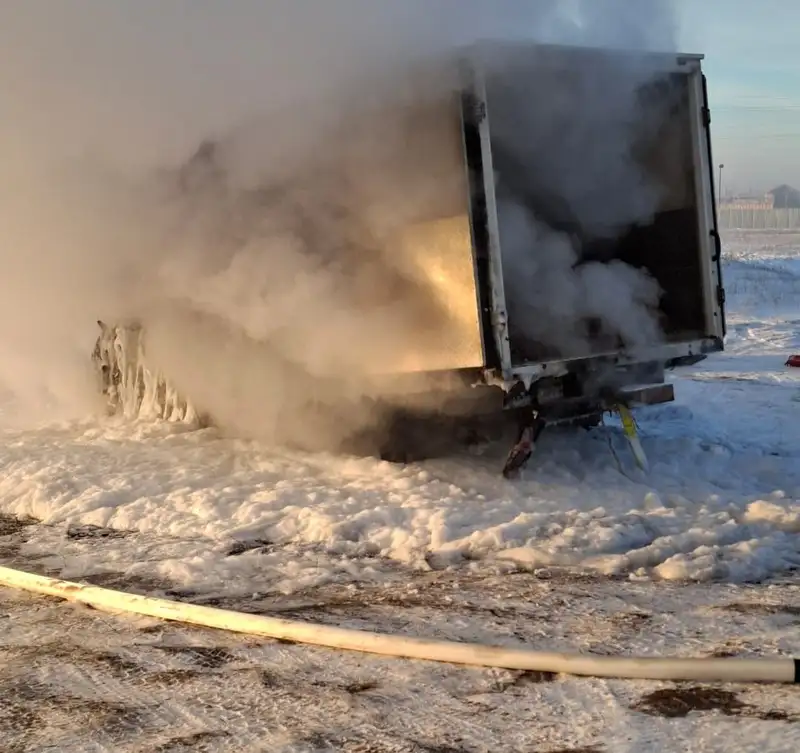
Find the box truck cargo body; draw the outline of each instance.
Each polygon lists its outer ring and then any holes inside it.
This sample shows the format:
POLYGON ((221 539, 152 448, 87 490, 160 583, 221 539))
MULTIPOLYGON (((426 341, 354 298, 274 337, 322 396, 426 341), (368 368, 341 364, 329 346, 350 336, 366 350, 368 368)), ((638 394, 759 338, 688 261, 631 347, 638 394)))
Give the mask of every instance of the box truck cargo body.
MULTIPOLYGON (((402 326, 386 328, 375 356, 353 367, 376 384, 392 382, 397 390, 447 390, 456 384, 495 395, 498 409, 533 411, 548 423, 589 419, 621 403, 632 406, 674 399, 664 371, 722 350, 725 331, 724 299, 713 179, 709 105, 701 56, 534 45, 479 45, 458 51, 448 61, 455 84, 378 108, 356 108, 332 135, 323 171, 339 204, 333 214, 329 194, 302 218, 303 233, 324 237, 321 243, 353 281, 340 291, 348 306, 369 313, 390 301, 401 313, 402 326), (370 237, 368 256, 359 239, 370 237)), ((143 399, 161 417, 209 412, 199 397, 147 362, 147 315, 133 322, 104 323, 94 356, 105 392, 116 410, 140 411, 143 399)), ((236 223, 268 211, 303 180, 298 173, 263 189, 244 192, 236 223)), ((214 160, 213 144, 185 168, 191 174, 214 160)), ((314 189, 325 193, 325 179, 317 179, 314 189)))

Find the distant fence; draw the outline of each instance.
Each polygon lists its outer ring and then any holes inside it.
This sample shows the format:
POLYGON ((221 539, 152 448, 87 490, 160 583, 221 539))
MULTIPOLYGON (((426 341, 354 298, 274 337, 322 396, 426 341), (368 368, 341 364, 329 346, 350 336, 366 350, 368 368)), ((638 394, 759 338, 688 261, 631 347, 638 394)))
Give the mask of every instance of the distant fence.
POLYGON ((800 209, 749 209, 721 206, 718 212, 720 228, 725 229, 754 230, 800 230, 800 209))

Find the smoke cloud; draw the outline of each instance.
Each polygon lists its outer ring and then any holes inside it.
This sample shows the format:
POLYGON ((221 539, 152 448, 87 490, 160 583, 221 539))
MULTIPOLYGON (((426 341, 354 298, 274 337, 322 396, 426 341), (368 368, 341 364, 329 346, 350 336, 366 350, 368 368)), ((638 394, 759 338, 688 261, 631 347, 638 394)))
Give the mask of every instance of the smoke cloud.
POLYGON ((658 211, 688 207, 692 199, 686 195, 686 176, 669 172, 684 167, 680 146, 665 139, 664 130, 674 98, 668 88, 655 100, 643 105, 643 89, 664 78, 657 61, 641 57, 588 57, 582 64, 561 61, 556 51, 544 50, 535 56, 503 48, 489 57, 487 83, 501 243, 512 328, 535 345, 541 357, 578 356, 617 348, 620 340, 629 350, 658 344, 660 287, 647 272, 614 260, 616 242, 631 226, 650 224, 658 211), (662 155, 669 154, 674 167, 666 166, 662 155))
MULTIPOLYGON (((235 431, 320 445, 375 416, 355 415, 351 405, 320 415, 299 409, 330 394, 359 394, 363 372, 411 368, 433 356, 462 362, 474 352, 472 310, 459 305, 459 296, 435 295, 436 269, 398 252, 407 223, 450 217, 464 191, 448 132, 434 111, 453 81, 446 66, 440 76, 418 75, 418 63, 444 60, 450 49, 482 38, 673 50, 675 28, 668 3, 615 0, 493 0, 407 0, 403 2, 283 0, 221 4, 185 0, 172 2, 76 0, 68 5, 17 4, 0 10, 0 85, 5 94, 0 146, 6 179, 0 188, 0 388, 13 395, 23 420, 80 415, 97 407, 89 356, 95 335, 94 319, 142 318, 150 329, 152 355, 185 391, 235 431), (415 102, 414 117, 392 116, 379 131, 357 131, 362 112, 401 111, 415 102), (183 171, 181 167, 206 139, 215 144, 183 171)), ((517 203, 512 191, 502 198, 507 264, 516 271, 514 298, 539 313, 531 337, 559 332, 559 348, 580 347, 582 333, 563 324, 589 315, 607 319, 628 341, 639 342, 658 335, 652 315, 630 329, 630 313, 651 308, 658 293, 651 280, 622 265, 575 267, 576 241, 517 203)), ((641 184, 641 205, 613 208, 598 201, 609 182, 641 181, 619 143, 604 142, 603 130, 632 115, 632 93, 652 72, 627 68, 619 92, 595 92, 589 120, 569 133, 571 164, 544 163, 540 178, 566 198, 570 210, 590 232, 612 234, 619 225, 645 218, 654 210, 653 187, 641 184)), ((533 86, 523 145, 508 136, 510 151, 535 142, 540 159, 562 127, 536 105, 533 86)), ((540 78, 540 92, 552 99, 554 82, 540 78)), ((578 83, 592 94, 591 80, 578 83)))

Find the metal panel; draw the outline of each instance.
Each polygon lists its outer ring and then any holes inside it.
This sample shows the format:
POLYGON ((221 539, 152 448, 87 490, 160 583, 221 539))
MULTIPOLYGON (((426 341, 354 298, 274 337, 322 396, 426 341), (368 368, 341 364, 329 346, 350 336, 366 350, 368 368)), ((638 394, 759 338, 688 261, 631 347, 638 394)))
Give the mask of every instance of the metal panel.
POLYGON ((693 144, 695 164, 695 180, 700 238, 701 269, 703 278, 704 298, 706 318, 706 336, 722 339, 725 335, 724 296, 721 275, 721 243, 717 223, 713 178, 712 153, 710 141, 710 113, 706 99, 703 76, 698 63, 691 75, 690 90, 693 144))
POLYGON ((719 351, 719 341, 714 337, 688 342, 672 343, 630 353, 612 351, 596 354, 587 358, 563 359, 514 365, 513 376, 524 381, 533 381, 544 376, 551 377, 563 376, 570 372, 570 367, 579 362, 595 361, 609 363, 618 366, 628 366, 650 362, 667 362, 696 357, 719 351))
POLYGON ((500 371, 504 379, 510 379, 512 375, 512 367, 501 244, 496 195, 495 172, 492 153, 490 119, 490 109, 487 101, 484 71, 480 65, 476 65, 472 72, 473 77, 472 84, 476 119, 480 136, 483 168, 482 175, 489 246, 489 278, 488 283, 490 291, 492 332, 500 361, 500 371))
POLYGON ((365 318, 385 321, 378 356, 365 365, 371 374, 398 375, 445 370, 480 369, 484 363, 470 218, 469 181, 465 164, 460 93, 450 90, 383 106, 376 112, 358 113, 357 121, 346 135, 351 183, 363 198, 358 219, 376 241, 373 259, 378 270, 372 290, 362 291, 365 318))
POLYGON ((465 214, 408 226, 397 240, 396 252, 403 256, 403 266, 410 278, 420 286, 429 300, 435 303, 435 315, 418 340, 418 348, 399 353, 394 372, 432 371, 481 367, 484 362, 478 311, 469 215, 465 214))

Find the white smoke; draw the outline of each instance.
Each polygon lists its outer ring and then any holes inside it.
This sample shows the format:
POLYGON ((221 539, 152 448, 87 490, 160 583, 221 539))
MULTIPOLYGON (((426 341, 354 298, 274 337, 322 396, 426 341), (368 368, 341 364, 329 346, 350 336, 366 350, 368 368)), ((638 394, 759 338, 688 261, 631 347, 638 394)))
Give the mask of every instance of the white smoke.
MULTIPOLYGON (((222 4, 77 0, 45 10, 24 3, 0 10, 0 83, 5 94, 0 139, 5 178, 0 194, 3 290, 0 300, 0 382, 34 407, 56 405, 67 415, 83 413, 92 403, 88 357, 97 316, 140 315, 153 322, 154 348, 188 391, 208 401, 223 421, 249 431, 267 431, 285 418, 289 406, 304 399, 303 374, 340 379, 364 361, 392 361, 403 342, 428 337, 434 350, 447 333, 427 331, 426 299, 412 307, 395 305, 389 287, 404 284, 406 269, 389 281, 369 255, 404 222, 442 194, 451 174, 435 148, 400 161, 385 148, 402 141, 408 124, 395 123, 385 142, 361 141, 360 148, 343 154, 330 146, 343 122, 353 122, 353 107, 381 103, 388 80, 410 100, 443 89, 448 80, 397 79, 419 61, 439 58, 456 46, 482 38, 521 39, 606 46, 673 49, 674 31, 668 2, 473 0, 407 0, 403 2, 279 0, 222 4), (168 174, 206 138, 218 139, 225 179, 193 193, 190 202, 174 195, 168 174), (237 197, 244 187, 290 187, 285 193, 243 208, 237 197), (277 342, 277 350, 250 347, 253 338, 277 342), (357 227, 341 222, 341 212, 360 219, 357 227), (404 167, 415 190, 401 190, 404 167), (362 165, 370 180, 350 180, 362 165)), ((627 270, 595 270, 574 281, 560 237, 543 257, 555 260, 541 278, 527 260, 522 264, 523 299, 563 286, 566 318, 591 312, 622 325, 653 292, 627 270)), ((616 174, 619 154, 611 147, 595 152, 590 140, 577 145, 593 158, 592 175, 616 174)), ((623 117, 628 103, 597 96, 597 117, 610 108, 623 117)), ((550 177, 573 180, 554 165, 550 177)))
MULTIPOLYGON (((609 253, 593 262, 584 258, 587 245, 600 239, 607 247, 634 225, 650 224, 659 209, 674 208, 676 187, 686 184, 663 169, 664 158, 652 158, 653 146, 673 158, 677 153, 673 144, 661 143, 669 99, 642 107, 642 90, 663 75, 663 61, 643 56, 588 56, 579 64, 573 55, 564 65, 557 51, 544 50, 536 55, 502 47, 488 57, 487 90, 496 181, 500 236, 511 325, 541 352, 554 356, 575 356, 616 349, 618 338, 629 350, 658 344, 662 336, 659 320, 660 287, 647 272, 617 261, 608 264, 609 253), (602 324, 602 337, 589 326, 591 319, 602 324), (641 153, 643 148, 649 151, 643 162, 641 153), (654 161, 660 174, 651 173, 654 161)), ((633 49, 645 48, 649 38, 632 33, 649 27, 633 22, 631 6, 623 28, 633 49)), ((586 4, 583 34, 574 40, 588 45, 595 41, 596 5, 586 4)), ((672 51, 675 41, 663 36, 661 50, 672 51)))
MULTIPOLYGON (((517 305, 511 313, 524 323, 524 333, 538 344, 553 347, 560 356, 583 356, 594 342, 586 328, 586 320, 600 319, 611 334, 622 338, 628 348, 657 345, 662 336, 655 314, 660 292, 657 282, 644 272, 620 261, 590 263, 578 266, 579 254, 572 236, 553 230, 537 219, 525 208, 506 198, 498 207, 503 235, 507 297, 517 305)), ((612 339, 607 348, 614 351, 617 343, 612 339)))

